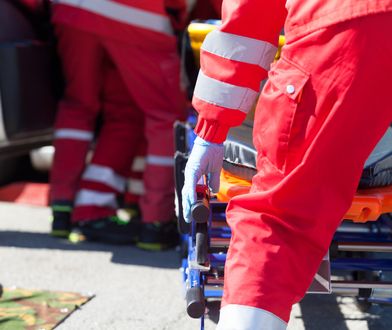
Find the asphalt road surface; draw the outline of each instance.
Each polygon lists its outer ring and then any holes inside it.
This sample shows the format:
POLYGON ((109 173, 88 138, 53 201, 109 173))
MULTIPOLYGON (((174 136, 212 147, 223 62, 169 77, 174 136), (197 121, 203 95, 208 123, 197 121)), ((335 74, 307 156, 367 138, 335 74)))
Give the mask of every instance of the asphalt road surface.
MULTIPOLYGON (((68 291, 95 294, 94 298, 64 321, 57 329, 62 330, 151 330, 184 330, 199 329, 199 321, 190 319, 186 314, 179 265, 178 253, 174 250, 160 253, 152 253, 144 252, 130 246, 114 246, 92 243, 72 244, 66 241, 53 238, 48 235, 50 214, 47 208, 24 206, 0 202, 0 282, 6 287, 14 286, 23 288, 68 291)), ((308 329, 313 330, 392 330, 392 308, 385 306, 373 306, 369 313, 362 313, 356 308, 352 298, 329 296, 308 296, 298 305, 294 306, 288 330, 308 329)), ((206 330, 214 329, 218 318, 219 303, 210 303, 206 330)))

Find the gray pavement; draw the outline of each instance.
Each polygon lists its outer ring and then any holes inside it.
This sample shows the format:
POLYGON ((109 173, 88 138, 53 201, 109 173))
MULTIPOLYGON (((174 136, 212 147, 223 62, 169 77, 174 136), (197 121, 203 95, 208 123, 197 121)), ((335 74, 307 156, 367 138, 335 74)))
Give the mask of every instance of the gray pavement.
MULTIPOLYGON (((168 330, 184 330, 199 329, 199 321, 190 319, 186 314, 177 252, 147 253, 128 246, 111 246, 95 243, 84 243, 75 245, 63 240, 54 239, 47 235, 49 228, 49 210, 45 208, 0 203, 0 282, 6 287, 14 286, 31 289, 61 290, 95 294, 94 298, 62 323, 57 329, 62 330, 147 330, 151 329, 168 330)), ((294 308, 289 326, 290 330, 310 329, 315 330, 357 330, 392 330, 392 307, 374 306, 369 313, 362 313, 357 310, 351 299, 333 296, 309 296, 294 308)), ((206 325, 207 330, 214 329, 218 316, 218 303, 212 303, 206 325)))

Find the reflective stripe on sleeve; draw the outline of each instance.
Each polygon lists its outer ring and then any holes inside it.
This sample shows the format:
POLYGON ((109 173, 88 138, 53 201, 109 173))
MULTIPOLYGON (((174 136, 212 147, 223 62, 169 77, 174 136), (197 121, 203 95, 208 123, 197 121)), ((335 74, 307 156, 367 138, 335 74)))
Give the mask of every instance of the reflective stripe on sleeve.
POLYGON ((77 194, 75 200, 75 206, 92 206, 107 207, 112 208, 117 210, 118 206, 115 193, 100 192, 93 190, 85 189, 81 189, 77 194))
POLYGON ((143 180, 131 179, 129 179, 128 182, 128 192, 139 196, 144 195, 145 191, 144 183, 143 180))
POLYGON ((165 16, 137 8, 134 8, 114 1, 108 0, 57 0, 56 3, 64 4, 80 8, 100 15, 113 20, 151 30, 169 35, 173 35, 173 30, 169 18, 165 16))
POLYGON ((257 330, 284 330, 287 328, 287 324, 281 319, 275 315, 265 310, 249 306, 233 304, 230 304, 223 307, 220 311, 220 318, 216 330, 250 330, 248 329, 257 330))
POLYGON ((252 89, 243 87, 237 86, 216 80, 207 76, 200 70, 194 92, 194 96, 201 100, 211 104, 235 110, 239 110, 246 113, 250 110, 256 100, 258 93, 252 89))
POLYGON ((257 65, 268 71, 277 51, 277 47, 268 42, 251 38, 228 33, 217 30, 214 30, 208 34, 202 45, 203 50, 218 56, 228 59, 251 64, 257 65))
POLYGON ((93 132, 89 131, 74 129, 56 129, 54 133, 54 138, 57 139, 71 139, 83 141, 91 141, 93 138, 93 132))
POLYGON ((124 192, 125 189, 126 179, 122 176, 114 172, 112 168, 100 165, 94 164, 89 164, 87 168, 83 174, 82 179, 103 184, 108 186, 114 189, 119 192, 124 192))
POLYGON ((161 156, 155 155, 148 155, 146 158, 146 164, 154 165, 171 167, 174 166, 174 158, 172 157, 161 156))

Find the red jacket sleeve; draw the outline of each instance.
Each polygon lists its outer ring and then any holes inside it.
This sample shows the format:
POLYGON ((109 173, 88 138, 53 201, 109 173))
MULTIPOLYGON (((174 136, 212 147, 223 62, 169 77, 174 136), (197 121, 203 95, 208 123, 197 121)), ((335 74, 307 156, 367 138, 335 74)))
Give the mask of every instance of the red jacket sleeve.
POLYGON ((211 142, 220 143, 224 141, 230 127, 240 125, 253 105, 258 95, 261 81, 265 78, 276 53, 277 49, 279 33, 286 17, 285 0, 224 0, 222 10, 222 25, 216 30, 208 34, 201 48, 201 67, 195 88, 193 99, 193 104, 199 115, 195 131, 202 138, 211 142))

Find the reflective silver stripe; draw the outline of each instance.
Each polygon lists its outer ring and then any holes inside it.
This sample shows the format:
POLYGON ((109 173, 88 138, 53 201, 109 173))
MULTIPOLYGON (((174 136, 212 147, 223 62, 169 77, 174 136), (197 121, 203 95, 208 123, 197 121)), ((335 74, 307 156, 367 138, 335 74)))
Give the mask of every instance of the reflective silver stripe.
POLYGON ((104 166, 95 164, 90 164, 87 168, 83 174, 82 179, 101 183, 106 185, 114 189, 119 192, 124 192, 125 190, 126 179, 122 176, 114 172, 114 170, 109 167, 104 166))
POLYGON ((86 189, 81 189, 77 194, 75 200, 75 206, 90 206, 109 207, 115 209, 119 208, 118 207, 115 193, 100 192, 92 190, 86 189))
POLYGON ((316 273, 314 279, 328 291, 330 290, 330 282, 319 274, 320 273, 316 273))
POLYGON ((239 110, 246 113, 250 110, 256 100, 258 93, 250 88, 241 87, 216 80, 207 76, 200 70, 199 73, 194 92, 194 96, 199 99, 211 104, 216 105, 235 110, 239 110))
POLYGON ((153 155, 148 155, 146 158, 146 163, 152 165, 166 166, 170 167, 174 166, 174 157, 170 157, 153 155))
POLYGON ((221 308, 219 321, 216 330, 285 330, 287 327, 287 323, 273 314, 262 309, 243 305, 230 304, 221 308))
POLYGON ((271 43, 251 38, 228 33, 218 30, 214 30, 208 34, 202 45, 202 49, 206 51, 224 58, 247 63, 257 65, 268 71, 278 49, 271 43))
POLYGON ((54 138, 57 139, 71 139, 83 141, 91 141, 93 138, 93 133, 94 132, 75 129, 56 129, 54 133, 54 138))
POLYGON ((145 157, 135 157, 135 158, 132 165, 132 171, 137 172, 143 172, 145 168, 145 165, 146 161, 145 157))
POLYGON ((169 18, 163 15, 157 14, 140 9, 131 7, 111 0, 56 0, 57 3, 65 4, 83 9, 120 22, 159 32, 170 35, 173 35, 173 30, 169 18))
POLYGON ((128 191, 133 194, 138 195, 142 195, 145 193, 145 189, 143 181, 144 180, 130 179, 128 181, 128 191))

